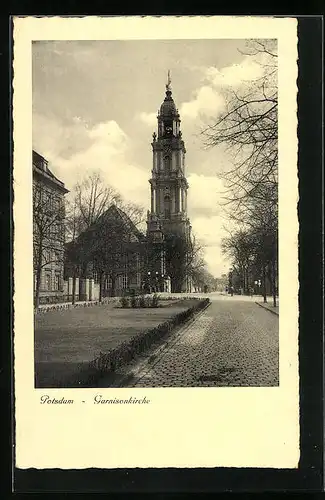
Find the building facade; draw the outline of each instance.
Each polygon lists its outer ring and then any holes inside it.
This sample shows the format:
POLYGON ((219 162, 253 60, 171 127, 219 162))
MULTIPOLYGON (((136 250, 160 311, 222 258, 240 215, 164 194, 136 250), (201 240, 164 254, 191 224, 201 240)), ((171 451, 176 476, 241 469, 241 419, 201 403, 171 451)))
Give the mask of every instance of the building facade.
POLYGON ((186 177, 186 167, 185 160, 186 150, 180 127, 181 119, 172 96, 170 77, 168 73, 168 81, 164 100, 159 109, 157 119, 157 132, 154 132, 152 144, 153 162, 150 181, 151 191, 151 206, 147 216, 147 236, 149 241, 158 248, 156 254, 160 255, 160 259, 156 259, 149 272, 161 277, 162 286, 164 290, 164 282, 170 280, 170 287, 172 292, 191 292, 191 281, 188 270, 188 252, 191 241, 191 227, 187 212, 187 194, 189 186, 186 177), (178 263, 173 262, 174 258, 178 258, 178 263), (177 269, 182 270, 177 276, 177 269))
POLYGON ((74 295, 76 300, 96 300, 100 298, 140 293, 144 286, 143 274, 144 276, 146 242, 145 235, 140 232, 125 212, 114 204, 105 211, 97 221, 79 235, 75 242, 69 242, 66 246, 65 273, 65 279, 68 284, 68 292, 70 299, 74 295))
POLYGON ((46 159, 35 151, 32 151, 33 161, 32 167, 33 169, 33 256, 34 278, 34 299, 35 305, 57 301, 61 301, 64 293, 63 271, 64 267, 64 255, 65 233, 64 223, 65 213, 65 208, 64 195, 69 192, 65 187, 64 183, 60 180, 51 172, 46 159))

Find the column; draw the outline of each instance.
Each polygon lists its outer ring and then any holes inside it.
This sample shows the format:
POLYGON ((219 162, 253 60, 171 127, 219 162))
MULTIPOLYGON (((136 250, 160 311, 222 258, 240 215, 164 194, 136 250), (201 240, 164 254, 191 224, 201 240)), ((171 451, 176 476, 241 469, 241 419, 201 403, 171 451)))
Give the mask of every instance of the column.
POLYGON ((172 152, 171 166, 171 170, 174 171, 176 170, 176 157, 174 152, 172 152))
POLYGON ((171 190, 171 202, 172 200, 171 209, 172 213, 175 213, 176 211, 176 191, 174 187, 172 187, 171 190))
POLYGON ((152 193, 152 199, 153 205, 152 212, 155 213, 156 213, 157 209, 156 211, 156 190, 157 189, 153 188, 152 193))
POLYGON ((182 168, 182 152, 180 149, 177 154, 177 160, 178 166, 181 170, 182 168))
POLYGON ((77 278, 79 277, 75 278, 75 296, 76 300, 79 300, 79 278, 77 278))
POLYGON ((73 285, 73 279, 74 278, 70 277, 68 279, 68 295, 72 295, 73 285))
POLYGON ((94 293, 94 279, 89 279, 89 300, 91 301, 95 299, 93 299, 94 293))
POLYGON ((79 300, 83 300, 81 301, 87 300, 86 297, 86 291, 85 280, 84 278, 80 278, 79 283, 79 300))
POLYGON ((180 186, 179 191, 179 212, 183 211, 182 210, 182 190, 180 186))
POLYGON ((183 189, 182 191, 182 209, 184 212, 185 208, 185 194, 183 189))

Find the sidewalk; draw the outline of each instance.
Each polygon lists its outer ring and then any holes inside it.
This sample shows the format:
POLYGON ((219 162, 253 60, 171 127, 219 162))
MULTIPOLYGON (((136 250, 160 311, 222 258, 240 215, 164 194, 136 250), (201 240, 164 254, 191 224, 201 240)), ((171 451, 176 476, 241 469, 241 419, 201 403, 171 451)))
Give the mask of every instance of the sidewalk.
POLYGON ((273 305, 273 298, 272 301, 266 303, 262 302, 255 302, 257 305, 265 309, 270 311, 270 312, 279 316, 279 301, 277 298, 277 305, 275 308, 273 305))

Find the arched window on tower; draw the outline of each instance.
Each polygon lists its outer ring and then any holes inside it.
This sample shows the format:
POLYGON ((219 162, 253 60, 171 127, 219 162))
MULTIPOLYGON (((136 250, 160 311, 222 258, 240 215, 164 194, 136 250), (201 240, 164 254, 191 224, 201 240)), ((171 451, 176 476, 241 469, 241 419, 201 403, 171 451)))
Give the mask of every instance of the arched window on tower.
POLYGON ((166 175, 169 175, 171 171, 171 157, 168 155, 164 157, 164 170, 166 175))
POLYGON ((171 215, 171 202, 170 197, 169 195, 165 195, 164 198, 164 216, 166 219, 170 219, 171 215))

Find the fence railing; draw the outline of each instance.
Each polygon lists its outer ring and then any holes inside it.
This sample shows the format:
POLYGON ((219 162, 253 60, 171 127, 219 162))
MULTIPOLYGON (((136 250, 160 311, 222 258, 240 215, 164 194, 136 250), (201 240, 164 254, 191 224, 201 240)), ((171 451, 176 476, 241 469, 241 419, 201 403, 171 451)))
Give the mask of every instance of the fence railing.
MULTIPOLYGON (((39 303, 40 305, 57 304, 61 303, 72 302, 72 295, 54 295, 52 296, 40 297, 39 299, 39 303)), ((84 300, 79 298, 79 295, 75 295, 75 301, 84 300)))

